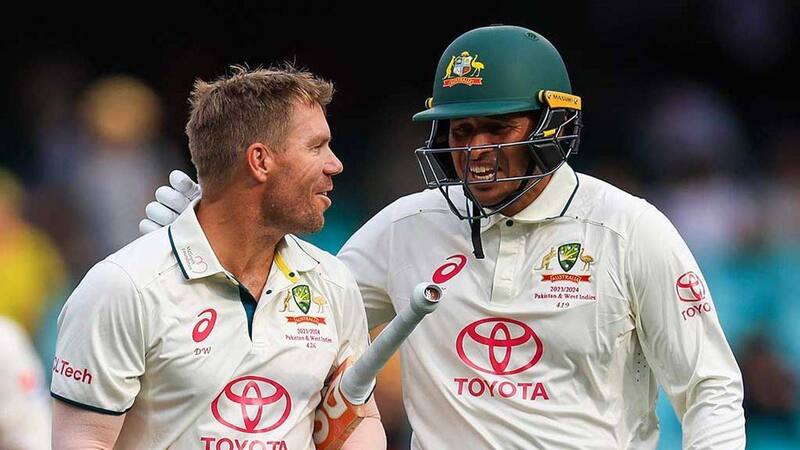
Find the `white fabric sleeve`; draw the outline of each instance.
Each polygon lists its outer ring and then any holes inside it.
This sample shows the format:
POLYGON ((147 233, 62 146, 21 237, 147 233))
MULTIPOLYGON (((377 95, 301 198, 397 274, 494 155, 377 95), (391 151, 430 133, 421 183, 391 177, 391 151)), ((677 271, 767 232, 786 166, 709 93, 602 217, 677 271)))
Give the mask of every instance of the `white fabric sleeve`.
POLYGON ((345 287, 337 301, 340 306, 340 317, 336 317, 339 328, 339 347, 333 369, 343 363, 350 355, 356 360, 361 357, 369 344, 369 335, 367 331, 367 325, 362 297, 352 275, 343 267, 345 274, 345 287))
POLYGON ((721 328, 707 285, 695 260, 685 243, 668 219, 651 205, 646 209, 634 223, 627 248, 626 269, 636 321, 637 333, 647 360, 657 379, 668 396, 683 427, 683 449, 743 449, 745 445, 744 415, 742 407, 743 393, 741 374, 721 328))
POLYGON ((140 388, 139 378, 145 371, 145 323, 141 297, 128 274, 116 263, 106 260, 94 266, 87 274, 66 302, 58 319, 58 334, 51 387, 51 395, 72 405, 107 414, 123 414, 132 406, 140 388))
POLYGON ((366 310, 368 326, 370 330, 391 320, 396 314, 389 295, 388 280, 390 269, 392 230, 391 211, 389 206, 377 214, 351 236, 338 253, 338 257, 350 270, 355 278, 361 293, 366 310))
POLYGON ((3 362, 0 366, 0 449, 9 450, 45 450, 50 448, 50 416, 46 393, 42 385, 43 374, 41 365, 31 343, 20 327, 14 322, 0 317, 0 356, 3 362))

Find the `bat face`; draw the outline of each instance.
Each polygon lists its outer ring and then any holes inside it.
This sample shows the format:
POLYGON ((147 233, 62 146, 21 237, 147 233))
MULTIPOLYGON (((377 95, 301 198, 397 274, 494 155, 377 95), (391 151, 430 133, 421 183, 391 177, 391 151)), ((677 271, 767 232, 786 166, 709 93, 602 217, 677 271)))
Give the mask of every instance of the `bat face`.
POLYGON ((330 377, 322 394, 322 402, 316 410, 313 437, 317 450, 339 449, 367 414, 365 404, 374 386, 375 375, 424 317, 435 310, 444 295, 443 289, 435 284, 424 282, 415 287, 411 297, 411 304, 400 312, 380 334, 356 364, 352 356, 339 366, 330 377), (353 401, 361 404, 355 405, 346 399, 353 401), (349 395, 344 396, 343 391, 349 395))
POLYGON ((346 369, 352 365, 352 358, 348 358, 345 362, 338 367, 330 377, 322 394, 322 400, 315 413, 313 439, 317 450, 333 450, 341 448, 350 435, 366 415, 366 408, 362 405, 353 405, 346 401, 340 390, 341 379, 346 369))

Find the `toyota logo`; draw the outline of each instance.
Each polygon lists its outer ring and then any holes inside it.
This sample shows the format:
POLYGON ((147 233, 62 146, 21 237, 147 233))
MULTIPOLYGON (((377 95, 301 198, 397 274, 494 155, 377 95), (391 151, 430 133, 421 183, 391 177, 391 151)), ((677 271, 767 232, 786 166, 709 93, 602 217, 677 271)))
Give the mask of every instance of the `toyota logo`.
POLYGON ((679 299, 686 302, 697 302, 705 299, 706 295, 706 291, 705 286, 699 276, 691 271, 680 276, 676 283, 676 289, 679 299))
POLYGON ((244 376, 229 382, 211 404, 212 412, 217 421, 232 429, 248 433, 261 433, 274 430, 285 422, 291 412, 291 399, 287 390, 277 382, 266 378, 255 376, 244 376))
POLYGON ((459 334, 456 340, 456 349, 459 356, 466 365, 481 372, 497 375, 510 375, 522 372, 535 365, 541 357, 543 352, 543 346, 541 340, 529 326, 520 321, 507 318, 485 318, 472 323, 465 327, 459 334))

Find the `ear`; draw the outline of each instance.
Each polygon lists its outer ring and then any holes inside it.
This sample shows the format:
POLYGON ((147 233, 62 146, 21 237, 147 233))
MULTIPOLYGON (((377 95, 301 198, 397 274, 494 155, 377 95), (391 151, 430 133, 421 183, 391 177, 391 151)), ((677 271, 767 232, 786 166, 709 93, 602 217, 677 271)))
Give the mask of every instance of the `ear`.
POLYGON ((274 153, 272 149, 263 143, 255 142, 248 147, 245 152, 245 156, 248 172, 256 181, 261 182, 266 181, 268 173, 274 169, 274 153))

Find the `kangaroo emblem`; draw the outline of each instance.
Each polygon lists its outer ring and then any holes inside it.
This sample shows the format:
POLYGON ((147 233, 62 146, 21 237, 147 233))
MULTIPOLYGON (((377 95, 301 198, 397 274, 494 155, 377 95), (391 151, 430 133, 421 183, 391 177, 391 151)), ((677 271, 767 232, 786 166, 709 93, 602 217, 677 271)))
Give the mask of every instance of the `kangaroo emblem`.
POLYGON ((293 310, 291 306, 291 302, 292 298, 291 293, 287 293, 283 301, 283 309, 280 310, 280 312, 285 312, 288 310, 289 312, 293 312, 293 310))
POLYGON ((556 250, 552 246, 549 252, 543 256, 540 266, 533 270, 543 270, 541 269, 549 270, 549 266, 552 261, 556 256, 556 250))

